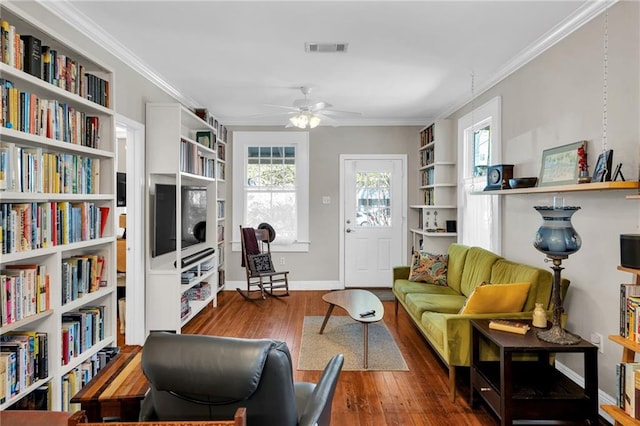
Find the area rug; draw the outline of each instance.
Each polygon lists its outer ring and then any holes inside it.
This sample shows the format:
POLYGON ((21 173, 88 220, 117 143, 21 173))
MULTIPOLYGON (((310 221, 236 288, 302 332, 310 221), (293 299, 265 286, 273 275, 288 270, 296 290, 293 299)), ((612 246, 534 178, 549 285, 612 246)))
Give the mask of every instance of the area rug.
MULTIPOLYGON (((364 357, 363 325, 347 316, 331 316, 321 336, 319 332, 324 316, 306 316, 304 320, 298 370, 323 370, 327 363, 333 355, 340 353, 344 354, 345 360, 343 370, 364 370, 364 357)), ((368 370, 387 371, 410 371, 398 347, 386 326, 383 322, 369 324, 369 339, 368 370)))

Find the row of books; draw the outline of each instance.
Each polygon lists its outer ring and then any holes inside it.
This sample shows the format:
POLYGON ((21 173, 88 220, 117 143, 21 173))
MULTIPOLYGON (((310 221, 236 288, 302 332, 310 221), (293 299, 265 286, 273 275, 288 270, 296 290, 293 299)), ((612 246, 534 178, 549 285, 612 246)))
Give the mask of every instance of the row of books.
POLYGON ((103 235, 107 221, 109 207, 100 207, 94 203, 84 201, 78 202, 68 202, 0 203, 0 240, 3 254, 15 253, 99 238, 103 235))
POLYGON ((217 224, 217 242, 219 243, 223 241, 224 241, 224 226, 223 224, 219 224, 218 226, 217 224))
POLYGON ((0 147, 0 190, 19 192, 69 194, 97 194, 100 190, 100 159, 61 152, 48 152, 39 147, 29 148, 18 146, 12 143, 2 143, 0 147))
POLYGON ((38 97, 35 93, 18 90, 10 80, 0 78, 1 105, 0 118, 2 126, 11 129, 56 140, 94 148, 98 146, 100 130, 100 122, 98 117, 88 115, 67 104, 54 99, 46 99, 38 97))
POLYGON ((421 172, 421 186, 429 186, 434 184, 435 183, 434 178, 434 169, 432 169, 434 168, 428 169, 421 172))
POLYGON ((636 362, 623 362, 616 365, 616 403, 618 407, 622 409, 630 416, 636 419, 640 419, 640 363, 636 362))
POLYGON ((420 152, 420 166, 423 167, 434 163, 435 158, 434 153, 434 147, 432 146, 430 147, 425 149, 421 151, 420 152))
POLYGON ((218 200, 217 203, 217 218, 220 219, 224 219, 225 217, 225 201, 218 200))
POLYGON ((109 82, 97 76, 86 71, 85 66, 74 59, 46 45, 42 45, 42 41, 33 35, 21 35, 12 23, 5 20, 0 20, 0 57, 3 63, 27 73, 37 78, 106 107, 109 107, 109 82))
POLYGON ((206 282, 201 282, 192 287, 186 291, 187 298, 189 301, 193 300, 200 301, 205 300, 210 297, 212 293, 211 286, 206 282))
POLYGON ((640 343, 640 285, 630 284, 620 284, 620 322, 619 332, 621 336, 632 340, 635 342, 640 343))
POLYGON ((61 299, 63 305, 67 303, 82 297, 87 294, 97 291, 103 286, 102 277, 104 271, 105 257, 100 255, 90 254, 83 254, 64 259, 62 262, 61 287, 61 299))
POLYGON ((180 146, 180 170, 189 173, 205 177, 215 178, 214 169, 215 171, 215 158, 210 158, 203 155, 202 154, 197 145, 183 139, 180 146))
POLYGON ((73 359, 79 356, 104 339, 104 306, 97 306, 81 308, 77 311, 67 313, 62 316, 62 365, 66 365, 73 359))
POLYGON ((216 129, 216 134, 217 138, 226 143, 228 134, 227 132, 227 128, 211 115, 206 108, 195 108, 193 111, 195 115, 216 129))
POLYGON ((5 265, 4 269, 0 271, 0 327, 45 311, 50 308, 50 278, 45 265, 29 264, 15 264, 13 265, 5 265))
MULTIPOLYGON (((51 382, 48 382, 40 386, 39 386, 28 394, 20 398, 13 404, 6 409, 8 410, 42 410, 46 411, 51 410, 51 397, 50 390, 51 382)), ((4 383, 2 381, 0 377, 0 383, 4 383)))
POLYGON ((78 405, 70 403, 71 398, 85 386, 101 369, 105 367, 112 358, 119 352, 119 348, 115 347, 108 347, 101 350, 96 354, 92 355, 89 359, 63 376, 61 384, 62 387, 61 392, 62 397, 60 410, 65 411, 76 411, 80 409, 78 405))
POLYGON ((217 171, 216 178, 220 180, 225 180, 225 178, 226 168, 224 163, 217 163, 217 171))
POLYGON ((189 304, 189 300, 186 292, 181 293, 181 310, 180 314, 181 316, 181 320, 187 317, 191 314, 192 309, 189 304))
POLYGON ((434 125, 431 125, 425 129, 420 132, 420 145, 421 147, 433 142, 434 140, 434 125))
POLYGON ((219 160, 224 161, 225 161, 226 157, 226 145, 224 144, 218 144, 217 147, 217 156, 219 160))
POLYGON ((4 334, 0 338, 0 386, 6 399, 13 397, 39 380, 48 378, 48 333, 33 331, 17 331, 4 334))
POLYGON ((424 204, 427 205, 435 205, 435 201, 434 192, 433 188, 429 188, 424 190, 424 204))
POLYGON ((224 269, 220 268, 218 271, 218 289, 220 289, 224 287, 225 285, 225 273, 224 269))

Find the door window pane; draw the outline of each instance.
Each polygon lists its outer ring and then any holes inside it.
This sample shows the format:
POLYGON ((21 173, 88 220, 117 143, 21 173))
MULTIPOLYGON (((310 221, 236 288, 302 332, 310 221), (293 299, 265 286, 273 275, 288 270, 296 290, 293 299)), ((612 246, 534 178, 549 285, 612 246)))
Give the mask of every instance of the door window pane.
POLYGON ((361 226, 371 226, 384 227, 391 226, 391 189, 390 185, 391 181, 391 172, 358 172, 356 175, 356 225, 361 226))

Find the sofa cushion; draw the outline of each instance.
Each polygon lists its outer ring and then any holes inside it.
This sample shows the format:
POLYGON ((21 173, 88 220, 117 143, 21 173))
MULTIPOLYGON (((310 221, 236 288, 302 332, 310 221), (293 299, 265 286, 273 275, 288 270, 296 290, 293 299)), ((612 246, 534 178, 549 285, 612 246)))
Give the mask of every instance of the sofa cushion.
POLYGON ((427 311, 441 313, 458 313, 465 302, 465 297, 461 295, 445 294, 434 294, 412 293, 406 295, 405 301, 405 305, 414 318, 420 318, 423 313, 427 311))
POLYGON ((460 295, 456 291, 447 286, 427 285, 423 283, 413 282, 406 280, 396 280, 393 285, 393 292, 398 299, 405 301, 406 295, 411 293, 426 294, 435 294, 456 295, 460 295))
POLYGON ((467 253, 468 253, 469 247, 461 244, 454 243, 449 246, 447 252, 449 256, 448 260, 447 277, 447 285, 452 288, 458 293, 461 293, 461 280, 467 253))
POLYGON ((460 292, 466 296, 470 296, 477 285, 482 282, 490 282, 492 268, 495 262, 502 258, 496 254, 479 247, 470 247, 467 253, 461 279, 461 285, 460 292))
POLYGON ((443 286, 447 285, 447 268, 448 254, 434 254, 426 252, 415 252, 412 257, 411 270, 410 269, 409 281, 418 282, 423 282, 429 284, 434 284, 443 286))
POLYGON ((527 282, 525 283, 495 284, 482 284, 477 286, 460 311, 460 314, 508 313, 521 312, 527 298, 531 284, 527 282))

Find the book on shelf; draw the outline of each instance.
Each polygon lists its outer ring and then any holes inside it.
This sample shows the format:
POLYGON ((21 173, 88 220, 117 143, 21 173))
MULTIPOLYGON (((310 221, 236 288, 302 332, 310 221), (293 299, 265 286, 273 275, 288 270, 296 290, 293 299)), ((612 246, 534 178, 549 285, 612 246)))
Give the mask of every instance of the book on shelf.
POLYGON ((620 330, 619 332, 622 337, 629 337, 629 302, 628 297, 640 297, 640 285, 632 284, 620 284, 620 330))
POLYGON ((530 329, 530 325, 523 323, 514 321, 494 319, 489 321, 489 328, 492 329, 525 335, 530 329))
POLYGON ((42 60, 41 57, 41 40, 31 35, 24 35, 20 37, 24 44, 23 61, 23 71, 24 71, 40 79, 41 75, 42 60))

